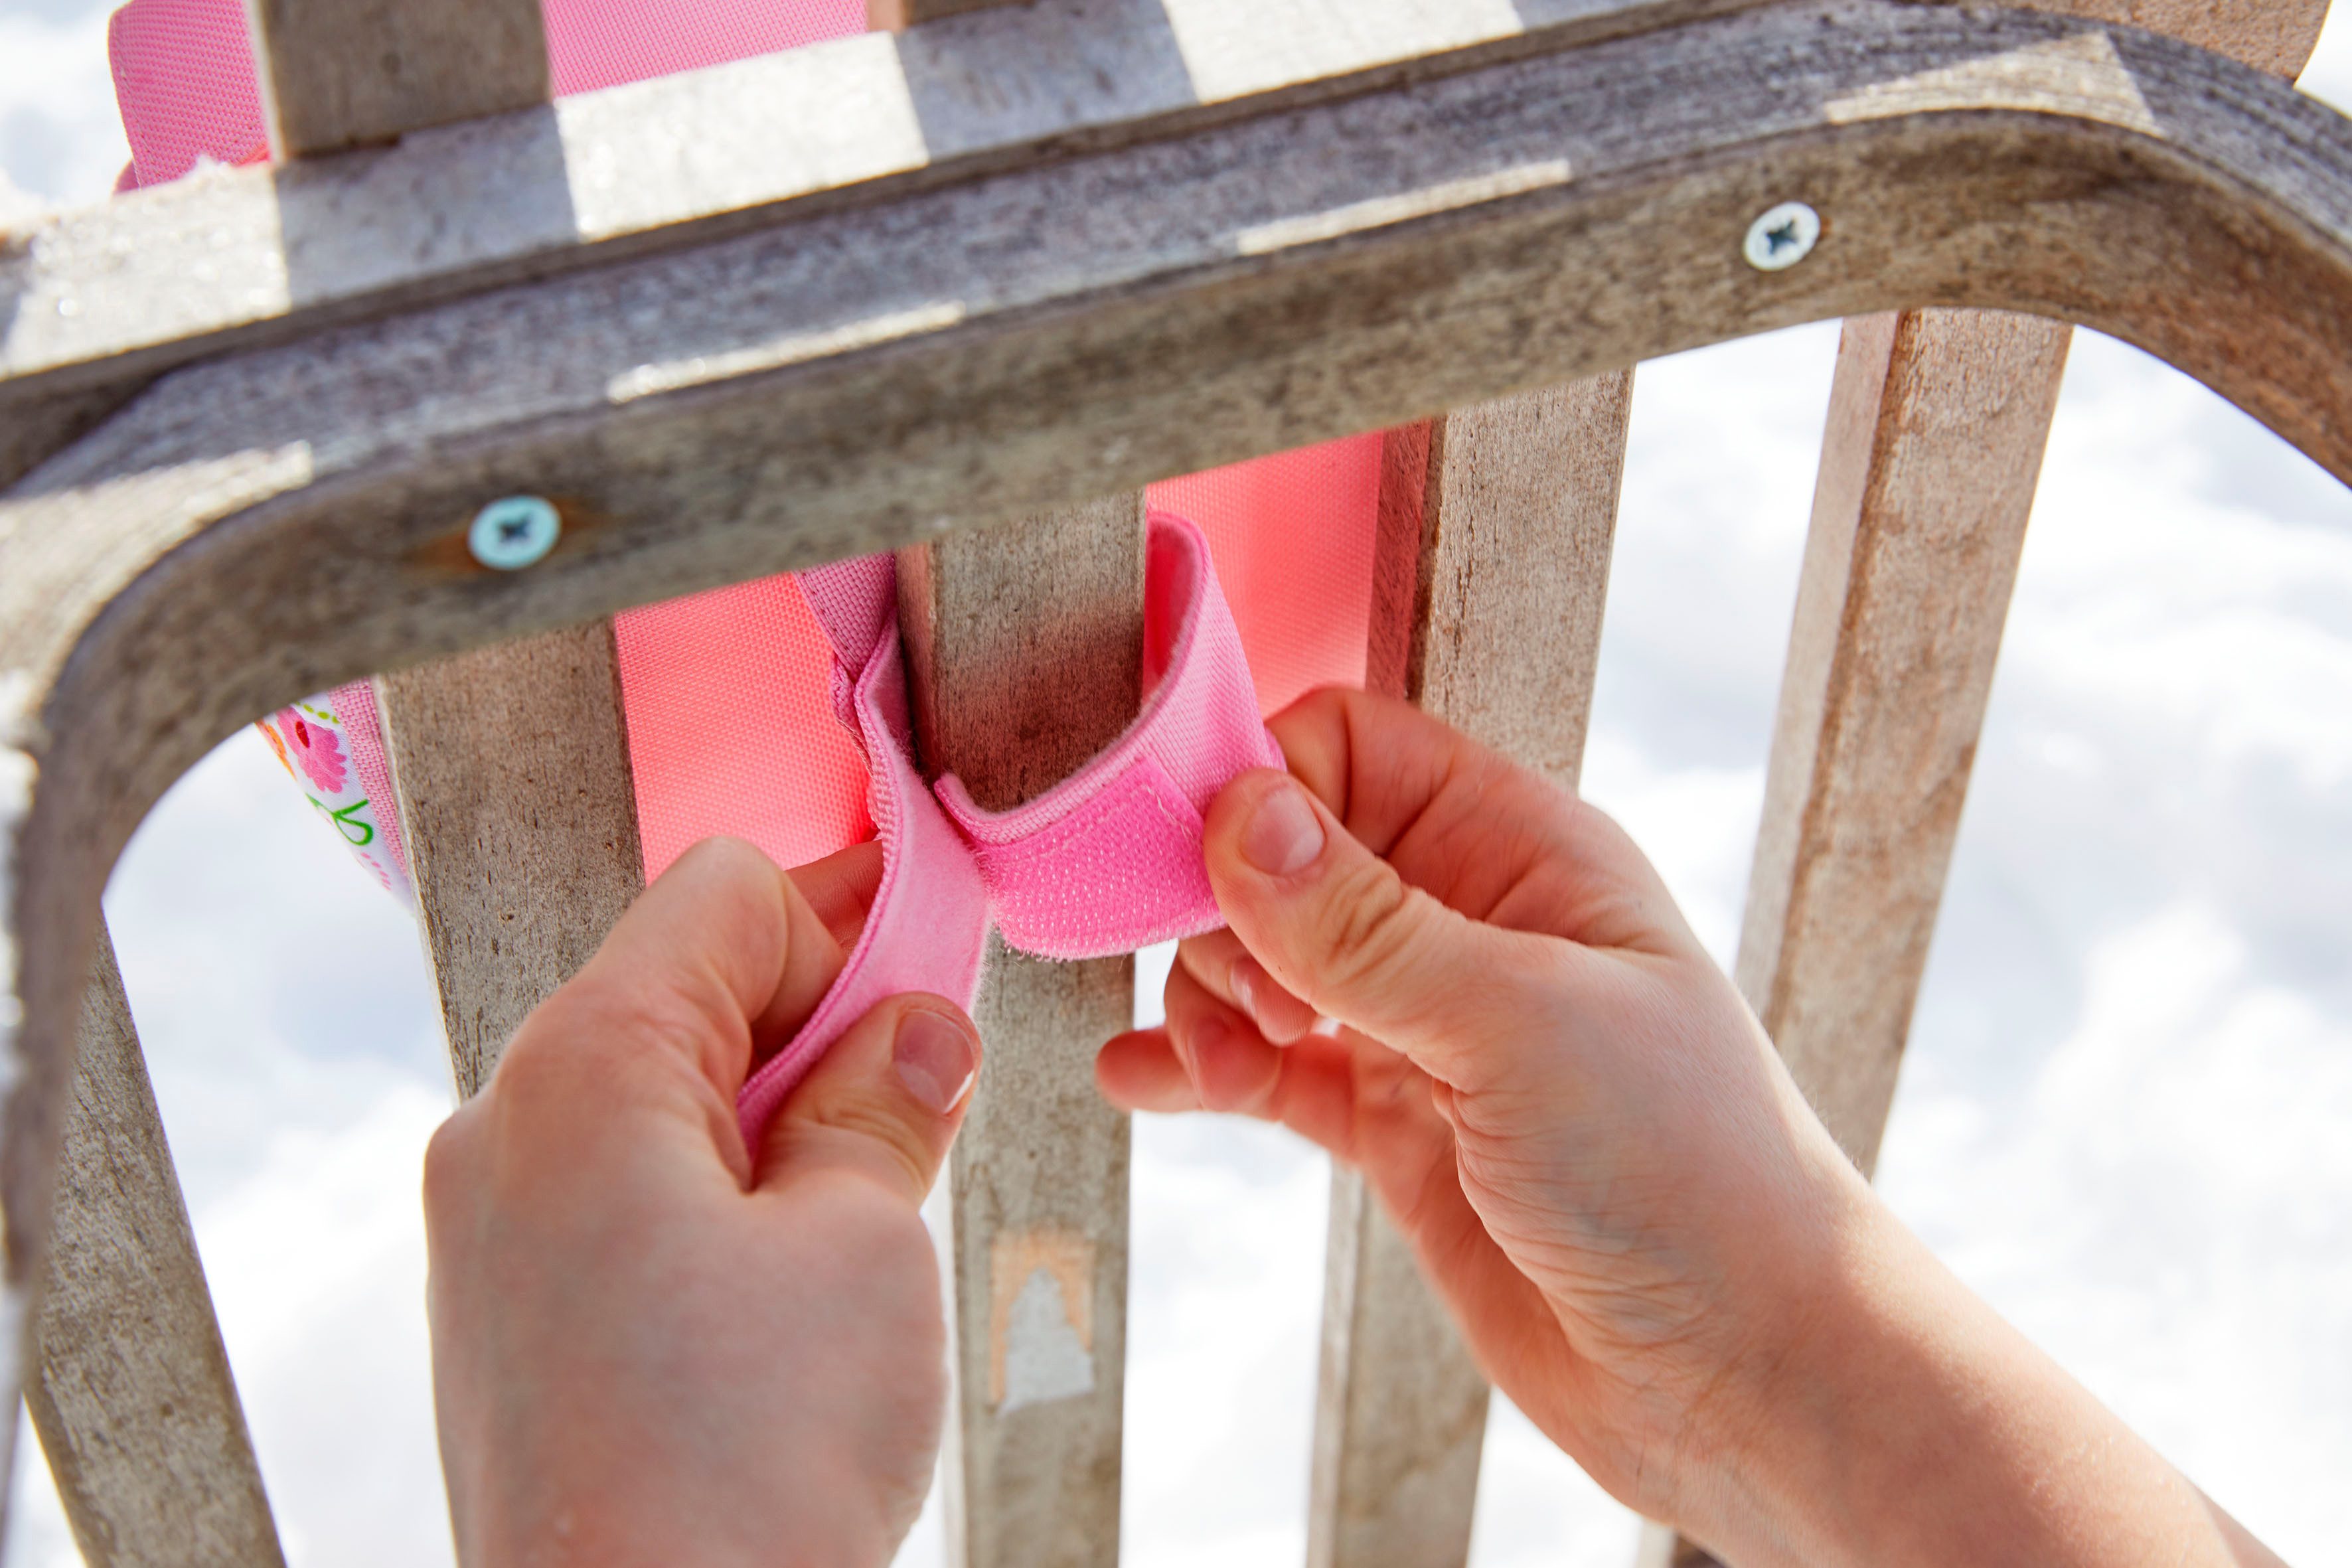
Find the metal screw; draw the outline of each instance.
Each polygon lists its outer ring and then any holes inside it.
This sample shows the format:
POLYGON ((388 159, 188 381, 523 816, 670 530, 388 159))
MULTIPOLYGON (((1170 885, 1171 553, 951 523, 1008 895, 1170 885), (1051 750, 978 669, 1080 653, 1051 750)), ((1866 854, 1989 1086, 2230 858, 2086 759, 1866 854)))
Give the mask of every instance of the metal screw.
POLYGON ((478 511, 468 531, 468 544, 472 554, 482 565, 502 571, 520 570, 540 562, 553 549, 562 533, 562 521, 557 510, 550 501, 536 496, 509 496, 490 502, 478 511))
POLYGON ((1742 254, 1750 266, 1761 271, 1776 271, 1793 266, 1810 255, 1821 233, 1821 221, 1817 213, 1807 204, 1793 201, 1778 204, 1756 217, 1749 226, 1742 246, 1742 254))

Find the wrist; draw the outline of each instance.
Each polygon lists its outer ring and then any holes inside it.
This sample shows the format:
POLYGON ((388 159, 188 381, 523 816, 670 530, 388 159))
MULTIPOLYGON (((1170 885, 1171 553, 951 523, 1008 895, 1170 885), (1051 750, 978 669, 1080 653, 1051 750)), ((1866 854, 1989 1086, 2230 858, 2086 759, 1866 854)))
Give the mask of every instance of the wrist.
POLYGON ((2101 1405, 1961 1285, 1866 1188, 1843 1220, 1806 1309, 1763 1363, 1736 1421, 1722 1424, 1682 1528, 1747 1568, 1785 1563, 1818 1568, 2017 1561, 2052 1565, 2153 1561, 2228 1563, 2229 1552, 2197 1490, 2101 1405))

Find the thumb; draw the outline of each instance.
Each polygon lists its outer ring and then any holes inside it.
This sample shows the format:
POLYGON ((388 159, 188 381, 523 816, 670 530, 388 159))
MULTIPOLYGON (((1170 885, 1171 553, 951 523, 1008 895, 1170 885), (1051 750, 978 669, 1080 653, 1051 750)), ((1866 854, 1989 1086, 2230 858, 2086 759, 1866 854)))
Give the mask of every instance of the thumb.
POLYGON ((1359 841, 1296 778, 1269 769, 1240 774, 1213 803, 1205 822, 1205 863, 1218 903, 1235 935, 1282 986, 1316 1010, 1402 1053, 1433 1074, 1460 1086, 1474 1076, 1478 1047, 1509 1037, 1514 1008, 1521 1019, 1547 944, 1542 938, 1473 921, 1404 881, 1394 868, 1359 841))
POLYGON ((840 1038, 787 1099, 765 1132, 756 1168, 756 1188, 772 1192, 823 1174, 849 1174, 881 1183, 916 1207, 934 1183, 971 1097, 982 1053, 976 1027, 956 1004, 933 994, 901 994, 880 1001, 840 1038))

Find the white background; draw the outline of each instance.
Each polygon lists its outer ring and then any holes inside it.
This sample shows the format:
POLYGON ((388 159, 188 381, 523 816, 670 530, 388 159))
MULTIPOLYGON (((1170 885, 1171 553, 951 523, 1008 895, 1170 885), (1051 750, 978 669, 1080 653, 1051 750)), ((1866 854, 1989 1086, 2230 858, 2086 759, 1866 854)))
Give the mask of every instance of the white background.
MULTIPOLYGON (((2293 1562, 2344 1562, 2352 1531, 2352 505, 2333 480, 2202 389, 2125 346, 2078 333, 1880 1180, 1889 1199, 1949 1263, 2293 1562)), ((449 1555, 427 1397, 417 1166, 449 1093, 420 955, 408 921, 347 861, 255 738, 240 734, 189 775, 152 815, 120 866, 106 904, 268 1483, 296 1565, 429 1565, 449 1555)), ((1587 773, 1589 793, 1627 821, 1727 961, 1736 933, 1836 333, 1823 324, 1642 367, 1587 773)), ((1256 1126, 1143 1118, 1137 1124, 1126 1498, 1128 1561, 1290 1567, 1300 1560, 1327 1173, 1318 1156, 1256 1126)), ((99 200, 125 158, 105 68, 102 3, 5 0, 0 32, 0 207, 99 200)), ((1489 1432, 1473 1557, 1479 1566, 1625 1563, 1633 1523, 1499 1401, 1489 1432)), ((72 1563, 75 1556, 27 1431, 11 1512, 11 1563, 72 1563)), ((2305 89, 2352 105, 2352 26, 2326 37, 2305 89)), ((904 1560, 937 1561, 936 1523, 926 1522, 904 1560)))

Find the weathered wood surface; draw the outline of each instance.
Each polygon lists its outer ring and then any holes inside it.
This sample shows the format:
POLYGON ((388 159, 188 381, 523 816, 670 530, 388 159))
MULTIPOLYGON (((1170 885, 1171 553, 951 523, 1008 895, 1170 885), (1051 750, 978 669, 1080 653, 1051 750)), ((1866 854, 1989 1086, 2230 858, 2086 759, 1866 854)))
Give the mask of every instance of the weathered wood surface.
MULTIPOLYGON (((1135 972, 1131 956, 1057 964, 1014 954, 992 933, 976 1016, 986 1049, 978 1085, 950 1163, 956 1400, 949 1513, 950 1562, 960 1568, 1117 1568, 1118 1543, 1128 1249, 1129 1122, 1096 1091, 1091 1064, 1100 1043, 1130 1025, 1135 972)), ((1005 810, 1067 776, 1126 729, 1140 704, 1145 542, 1142 495, 1133 492, 901 552, 899 595, 920 748, 927 772, 957 774, 983 808, 1005 810)))
POLYGON ((428 960, 435 980, 458 1093, 469 1097, 486 1083, 508 1038, 533 1007, 584 963, 643 887, 643 862, 611 622, 604 621, 500 645, 380 678, 376 693, 428 960))
POLYGON ((1034 0, 866 0, 867 24, 873 29, 898 31, 921 23, 930 23, 974 12, 1013 5, 1029 5, 1034 0))
MULTIPOLYGON (((1969 311, 1930 310, 1849 321, 1841 351, 1737 969, 1740 984, 1817 1111, 1865 1173, 1874 1167, 1948 866, 2071 331, 2063 323, 1969 311)), ((2149 26, 2291 80, 2306 62, 2326 14, 2326 2, 2251 5, 2200 0, 2084 0, 2047 8, 2149 26)), ((1720 1568, 1704 1548, 1653 1524, 1643 1531, 1642 1568, 1720 1568)))
MULTIPOLYGON (((1244 100, 1154 141, 983 174, 975 164, 826 203, 789 226, 671 240, 672 250, 179 370, 0 497, 0 837, 16 1008, 1 1174, 14 1302, 39 1274, 71 1028, 105 868, 160 789, 241 721, 333 683, 704 587, 925 537, 1779 325, 1930 303, 2029 310, 2111 330, 2199 376, 2344 476, 2352 467, 2352 141, 2340 116, 2244 68, 2155 36, 2059 16, 1854 1, 1826 9, 1761 9, 1563 47, 1553 36, 1514 37, 1507 58, 1259 111, 1244 100), (493 576, 463 555, 462 529, 484 499, 520 489, 556 495, 583 521, 540 566, 493 576), (1738 238, 1760 204, 1795 191, 1824 213, 1826 238, 1804 264, 1767 277, 1738 259, 1738 238)), ((1113 44, 1039 68, 1036 90, 1082 93, 1113 44)), ((880 100, 840 107, 849 140, 891 122, 880 100)))
POLYGON ((548 100, 551 81, 539 0, 249 0, 264 107, 273 149, 280 159, 302 158, 394 140, 423 128, 534 107, 548 100))
POLYGON ((1763 0, 1673 0, 1647 5, 1572 0, 1454 7, 1408 0, 1256 5, 1240 26, 1229 0, 1046 0, 994 6, 905 34, 875 33, 563 99, 551 108, 409 132, 400 143, 288 170, 222 169, 41 224, 16 255, 1 255, 0 410, 36 390, 26 379, 56 371, 67 385, 111 381, 430 298, 700 237, 709 219, 737 225, 797 216, 811 196, 871 199, 901 193, 910 181, 1022 166, 1076 149, 1099 150, 1180 133, 1223 118, 1235 100, 1303 103, 1436 69, 1457 69, 1532 47, 1559 48, 1763 0))
POLYGON ((82 1559, 90 1568, 266 1568, 284 1562, 110 943, 100 932, 80 1016, 78 1068, 66 1115, 47 1282, 37 1321, 38 1369, 24 1394, 82 1559))
POLYGON ((1849 320, 1843 338, 1768 774, 1767 792, 1735 975, 1815 1110, 1865 1172, 1874 1161, 1960 816, 2069 338, 2066 327, 2034 318, 1929 310, 1849 320))
MULTIPOLYGON (((1367 686, 1406 696, 1460 729, 1573 789, 1581 756, 1607 585, 1633 378, 1622 372, 1464 408, 1433 421, 1390 431, 1384 444, 1367 686)), ((1308 1568, 1456 1568, 1467 1559, 1488 1390, 1443 1307, 1423 1282, 1408 1246, 1353 1172, 1335 1170, 1308 1520, 1308 1568)))

